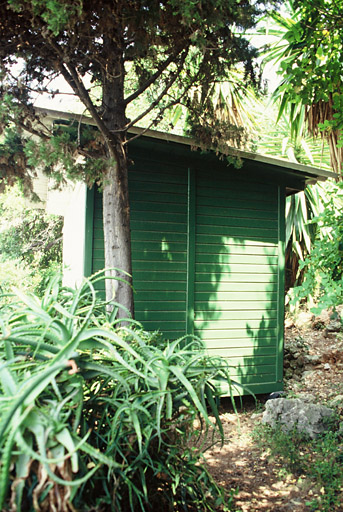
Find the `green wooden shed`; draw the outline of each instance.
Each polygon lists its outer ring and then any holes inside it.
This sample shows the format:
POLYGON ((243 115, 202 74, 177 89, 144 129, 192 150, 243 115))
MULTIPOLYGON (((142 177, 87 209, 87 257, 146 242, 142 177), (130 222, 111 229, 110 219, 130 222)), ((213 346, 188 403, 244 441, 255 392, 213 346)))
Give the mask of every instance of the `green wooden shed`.
MULTIPOLYGON (((325 171, 253 154, 238 153, 244 165, 238 169, 215 154, 192 150, 190 141, 186 138, 151 132, 134 141, 130 147, 130 157, 133 163, 129 173, 135 314, 147 330, 159 330, 171 340, 186 334, 194 334, 203 340, 210 354, 225 356, 232 366, 232 377, 255 393, 265 393, 281 389, 283 370, 285 211, 285 196, 304 189, 306 183, 325 178, 332 174, 325 171)), ((85 273, 90 274, 104 268, 101 192, 93 189, 87 195, 85 273)))
MULTIPOLYGON (((283 369, 285 216, 285 197, 304 189, 307 183, 332 177, 333 173, 252 153, 236 152, 242 160, 242 167, 238 169, 213 153, 194 150, 194 142, 186 138, 149 130, 129 144, 129 154, 132 164, 129 173, 133 267, 133 280, 135 292, 135 317, 148 330, 159 330, 171 340, 187 334, 194 334, 203 340, 209 353, 227 358, 232 368, 232 377, 255 393, 265 393, 281 389, 283 369)), ((71 284, 103 268, 104 258, 101 193, 97 189, 89 190, 80 183, 63 202, 65 215, 64 242, 65 283, 71 284)), ((37 109, 52 123, 58 119, 86 121, 84 117, 45 109, 37 109)))

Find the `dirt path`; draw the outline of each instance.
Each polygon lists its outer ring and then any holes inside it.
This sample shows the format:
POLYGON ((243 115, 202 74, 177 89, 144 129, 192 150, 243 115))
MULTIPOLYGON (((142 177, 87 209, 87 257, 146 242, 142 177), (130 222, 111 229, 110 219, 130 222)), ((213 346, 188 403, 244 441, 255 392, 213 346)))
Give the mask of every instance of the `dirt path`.
MULTIPOLYGON (((229 400, 223 400, 221 417, 225 434, 225 443, 223 447, 216 446, 208 451, 206 457, 212 473, 218 483, 228 490, 238 488, 238 493, 235 499, 236 510, 243 512, 270 512, 311 511, 310 507, 306 506, 306 502, 313 499, 319 492, 311 481, 288 472, 280 463, 271 459, 266 452, 258 448, 252 437, 253 430, 258 428, 261 421, 261 411, 263 407, 263 399, 258 408, 251 398, 245 397, 237 416, 233 411, 229 400)), ((294 377, 286 381, 286 390, 300 395, 304 393, 313 396, 315 402, 326 403, 339 394, 343 394, 343 343, 339 336, 327 336, 327 331, 301 330, 294 327, 287 330, 287 342, 301 348, 301 356, 305 355, 314 356, 314 364, 304 365, 301 370, 302 375, 296 375, 294 370, 294 377)))

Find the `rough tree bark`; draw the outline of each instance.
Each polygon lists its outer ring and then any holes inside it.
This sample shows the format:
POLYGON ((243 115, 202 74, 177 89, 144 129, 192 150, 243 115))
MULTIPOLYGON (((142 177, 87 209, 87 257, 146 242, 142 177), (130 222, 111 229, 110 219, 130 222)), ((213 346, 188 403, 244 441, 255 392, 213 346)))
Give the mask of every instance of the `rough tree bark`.
MULTIPOLYGON (((105 265, 108 270, 106 274, 109 278, 118 277, 125 280, 125 282, 114 279, 106 279, 106 299, 111 301, 112 297, 118 303, 125 307, 133 317, 134 312, 132 282, 131 276, 132 272, 131 261, 130 207, 129 206, 127 163, 125 157, 120 161, 116 161, 109 167, 103 192, 103 217, 104 237, 105 265), (124 270, 129 276, 119 271, 124 270)), ((118 318, 123 318, 128 316, 124 309, 119 308, 118 314, 118 318)), ((112 160, 116 160, 113 156, 112 160)))
POLYGON ((116 52, 113 48, 113 41, 109 37, 104 37, 104 50, 108 53, 107 68, 104 72, 103 81, 103 96, 102 100, 103 120, 112 137, 106 143, 109 166, 104 180, 103 197, 103 217, 104 239, 105 265, 108 270, 106 275, 111 279, 106 279, 106 300, 109 301, 113 299, 124 308, 119 308, 117 318, 123 318, 129 315, 134 316, 134 309, 132 281, 130 214, 128 183, 128 163, 126 145, 126 132, 125 128, 127 124, 126 109, 124 98, 124 82, 125 72, 122 46, 118 43, 116 52), (126 280, 124 282, 112 277, 126 280))

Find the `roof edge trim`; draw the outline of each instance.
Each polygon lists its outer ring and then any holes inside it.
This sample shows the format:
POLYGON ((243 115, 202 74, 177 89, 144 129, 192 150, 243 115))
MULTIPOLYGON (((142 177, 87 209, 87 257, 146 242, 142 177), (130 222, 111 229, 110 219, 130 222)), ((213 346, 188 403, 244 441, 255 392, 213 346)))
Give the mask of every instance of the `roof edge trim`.
MULTIPOLYGON (((337 180, 337 174, 331 171, 326 170, 273 157, 232 148, 232 155, 242 158, 276 166, 283 167, 290 170, 297 171, 307 176, 312 181, 323 181, 329 178, 337 180)), ((172 142, 194 147, 201 147, 194 139, 164 132, 136 127, 132 127, 128 132, 134 135, 142 135, 160 140, 166 142, 172 142)), ((35 110, 38 115, 44 115, 54 120, 58 119, 69 120, 76 120, 79 122, 84 122, 95 126, 94 120, 90 117, 73 113, 39 107, 35 107, 35 110)))

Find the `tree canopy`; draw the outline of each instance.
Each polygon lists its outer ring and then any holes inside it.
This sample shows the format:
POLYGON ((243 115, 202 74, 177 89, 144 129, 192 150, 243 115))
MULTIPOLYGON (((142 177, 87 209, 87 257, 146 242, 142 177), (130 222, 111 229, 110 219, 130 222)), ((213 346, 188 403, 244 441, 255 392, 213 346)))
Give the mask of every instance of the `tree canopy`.
MULTIPOLYGON (((13 125, 44 140, 36 147, 32 142, 23 145, 24 160, 4 145, 0 149, 1 178, 10 180, 19 174, 24 183, 27 178, 26 167, 28 163, 34 168, 39 160, 44 162, 46 168, 51 167, 55 160, 62 157, 65 168, 73 169, 90 183, 97 181, 102 183, 104 188, 103 200, 105 245, 105 263, 107 267, 118 267, 131 275, 130 229, 129 203, 127 181, 129 130, 145 118, 150 120, 147 127, 156 126, 168 109, 180 103, 186 105, 194 119, 198 118, 213 84, 227 79, 233 66, 241 64, 247 80, 254 79, 254 59, 256 52, 242 35, 242 31, 253 27, 267 2, 251 0, 210 0, 194 2, 190 0, 97 0, 8 0, 0 4, 0 48, 1 88, 0 127, 13 131, 13 125), (98 131, 96 137, 72 137, 65 132, 53 132, 36 113, 33 104, 34 94, 39 93, 58 94, 54 79, 62 76, 85 108, 85 115, 90 116, 98 131), (142 97, 146 100, 139 104, 137 113, 132 119, 128 119, 128 108, 142 97), (75 155, 81 155, 83 159, 75 166, 75 155)), ((115 297, 133 313, 132 290, 116 279, 115 297)), ((225 123, 206 133, 205 142, 214 142, 209 135, 215 131, 217 139, 227 140, 229 131, 232 140, 232 127, 225 123)), ((109 298, 114 295, 111 283, 106 293, 109 298)), ((204 125, 197 123, 198 132, 206 132, 204 125)), ((8 132, 20 147, 12 132, 8 132)))

